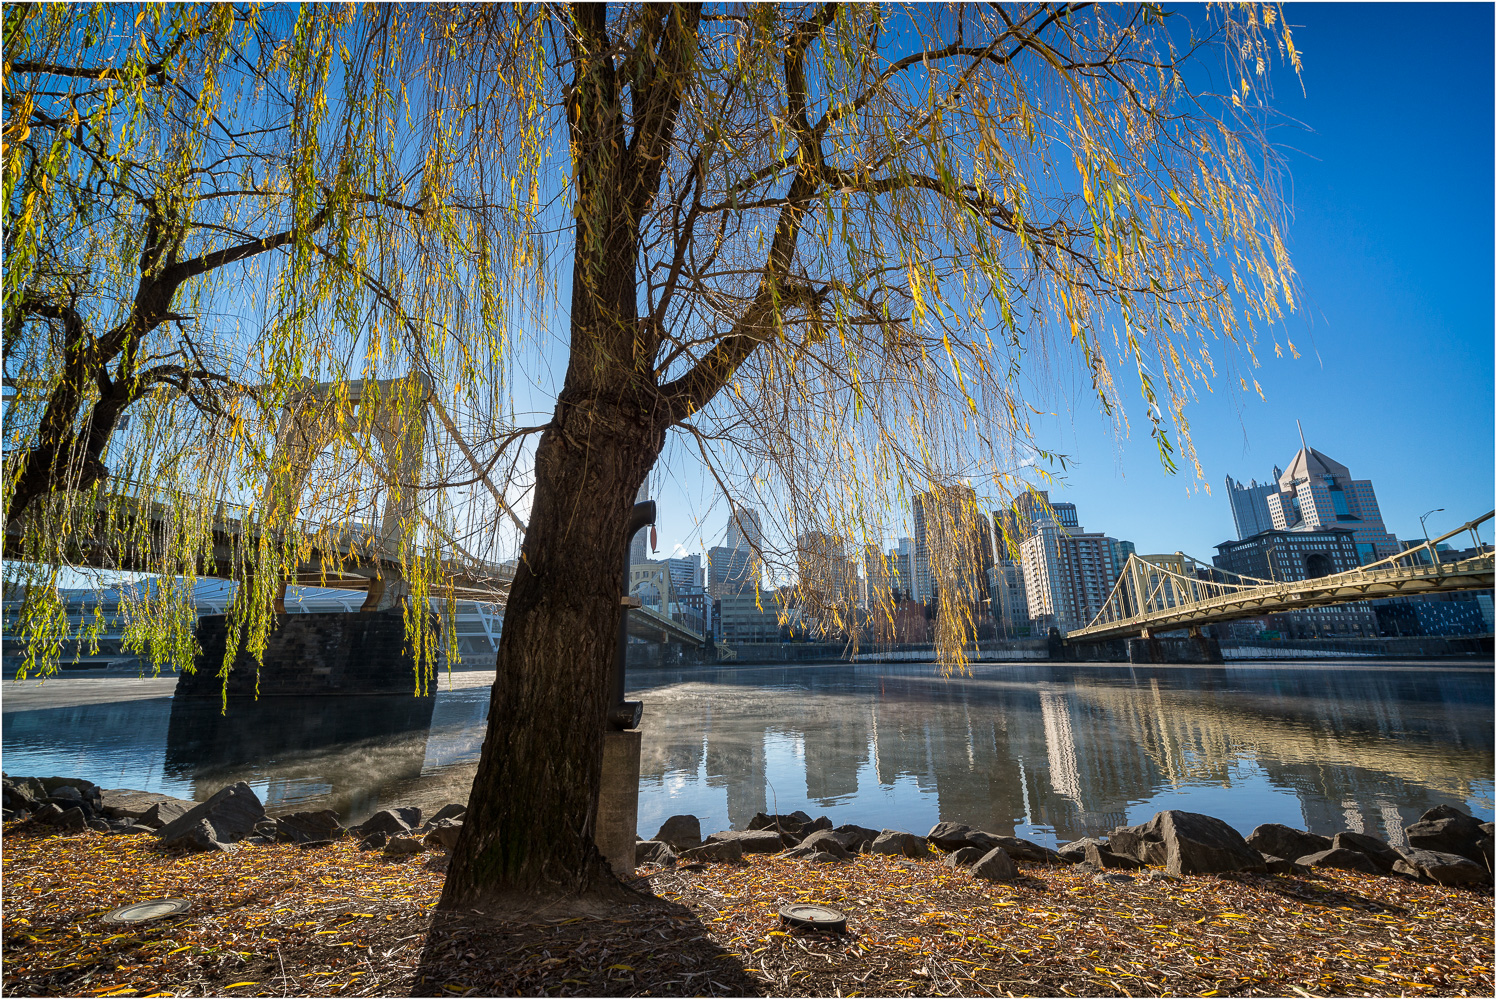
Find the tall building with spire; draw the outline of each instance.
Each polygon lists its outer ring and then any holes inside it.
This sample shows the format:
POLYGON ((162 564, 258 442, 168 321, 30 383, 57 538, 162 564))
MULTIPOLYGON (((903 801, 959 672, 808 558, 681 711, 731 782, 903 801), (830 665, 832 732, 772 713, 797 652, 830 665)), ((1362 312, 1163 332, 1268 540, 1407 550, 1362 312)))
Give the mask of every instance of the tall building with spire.
MULTIPOLYGON (((1337 528, 1351 530, 1359 562, 1364 565, 1399 552, 1399 541, 1385 528, 1371 480, 1354 480, 1347 467, 1307 445, 1300 426, 1301 447, 1287 468, 1277 476, 1277 489, 1269 491, 1265 500, 1273 531, 1305 532, 1337 528)), ((1234 517, 1238 510, 1234 501, 1234 517)))

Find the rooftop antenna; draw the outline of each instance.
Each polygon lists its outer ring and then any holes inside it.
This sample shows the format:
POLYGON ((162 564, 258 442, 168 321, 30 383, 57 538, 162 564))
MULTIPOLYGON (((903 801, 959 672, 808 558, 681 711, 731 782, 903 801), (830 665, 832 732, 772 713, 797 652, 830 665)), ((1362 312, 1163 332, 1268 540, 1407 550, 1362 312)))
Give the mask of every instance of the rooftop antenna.
POLYGON ((1308 448, 1305 442, 1305 438, 1301 422, 1297 418, 1296 423, 1299 430, 1299 435, 1301 439, 1302 449, 1308 453, 1308 448))

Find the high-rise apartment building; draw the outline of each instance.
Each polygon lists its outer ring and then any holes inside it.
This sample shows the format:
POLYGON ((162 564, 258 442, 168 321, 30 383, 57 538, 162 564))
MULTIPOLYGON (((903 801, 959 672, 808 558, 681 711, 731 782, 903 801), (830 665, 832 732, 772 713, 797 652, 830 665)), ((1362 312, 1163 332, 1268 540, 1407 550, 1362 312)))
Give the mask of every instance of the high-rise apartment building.
POLYGON ((1033 523, 1031 532, 1021 544, 1021 564, 1029 617, 1055 626, 1063 632, 1083 627, 1095 617, 1115 584, 1120 567, 1116 540, 1100 533, 1087 533, 1078 526, 1071 529, 1052 518, 1042 517, 1033 523))
POLYGON ((669 558, 665 561, 669 567, 670 581, 675 592, 682 593, 703 589, 703 575, 702 558, 700 554, 691 554, 686 556, 669 558))
POLYGON ((975 603, 987 598, 988 572, 994 561, 991 522, 987 514, 978 507, 976 493, 970 486, 942 487, 913 497, 914 528, 913 591, 916 600, 928 601, 936 597, 943 584, 957 588, 958 598, 975 603))
POLYGON ((860 582, 856 561, 849 557, 847 541, 837 536, 811 530, 797 535, 797 557, 801 600, 824 607, 834 605, 849 605, 858 602, 860 582))

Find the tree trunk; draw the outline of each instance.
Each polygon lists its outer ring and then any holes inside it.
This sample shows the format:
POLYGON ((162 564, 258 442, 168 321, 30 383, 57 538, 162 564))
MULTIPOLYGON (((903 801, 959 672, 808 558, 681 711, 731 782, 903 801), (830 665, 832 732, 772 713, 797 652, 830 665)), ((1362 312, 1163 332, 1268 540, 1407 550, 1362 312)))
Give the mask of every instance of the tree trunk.
POLYGON ((627 524, 637 492, 663 445, 664 430, 640 408, 612 400, 570 399, 564 390, 551 425, 543 434, 537 448, 534 502, 505 616, 487 731, 463 829, 454 849, 441 901, 444 908, 468 907, 511 896, 547 897, 618 892, 619 884, 593 842, 605 720, 611 697, 608 680, 617 640, 627 524))

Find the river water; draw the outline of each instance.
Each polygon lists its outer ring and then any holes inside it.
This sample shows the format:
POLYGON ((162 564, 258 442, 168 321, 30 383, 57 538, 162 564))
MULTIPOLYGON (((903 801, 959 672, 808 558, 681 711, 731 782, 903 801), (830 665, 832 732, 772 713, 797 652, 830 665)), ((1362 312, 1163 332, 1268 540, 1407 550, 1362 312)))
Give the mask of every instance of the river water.
MULTIPOLYGON (((631 696, 645 702, 638 828, 647 838, 673 813, 696 814, 704 831, 744 828, 755 812, 803 810, 841 822, 922 832, 943 819, 1055 845, 1176 807, 1217 816, 1245 833, 1261 822, 1279 822, 1329 835, 1348 828, 1402 843, 1402 829, 1435 804, 1453 804, 1485 820, 1493 819, 1493 673, 1491 667, 1320 662, 1178 667, 1060 664, 974 665, 970 676, 943 678, 933 664, 793 666, 631 672, 631 696)), ((64 775, 202 800, 231 781, 249 781, 272 813, 331 806, 352 823, 391 804, 433 807, 466 799, 484 734, 491 672, 454 673, 435 698, 268 699, 218 716, 216 704, 173 703, 172 680, 77 677, 0 684, 4 770, 11 775, 64 775)))

